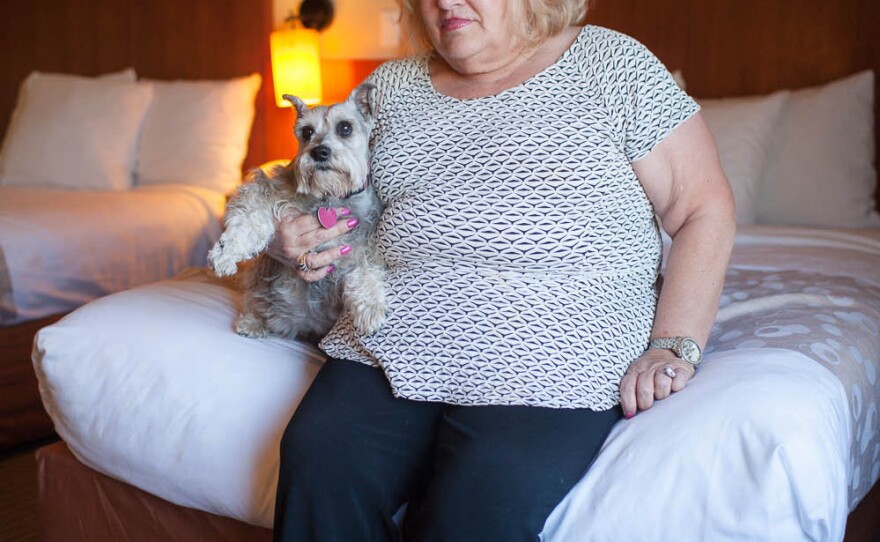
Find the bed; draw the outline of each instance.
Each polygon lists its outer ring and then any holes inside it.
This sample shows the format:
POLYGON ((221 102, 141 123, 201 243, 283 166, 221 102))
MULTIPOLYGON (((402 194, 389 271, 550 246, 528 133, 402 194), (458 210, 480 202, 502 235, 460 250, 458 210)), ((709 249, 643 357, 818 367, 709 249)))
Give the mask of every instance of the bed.
MULTIPOLYGON (((644 41, 672 69, 681 69, 686 87, 700 101, 736 193, 740 226, 719 313, 700 373, 687 390, 616 426, 594 465, 549 518, 542 539, 552 542, 603 540, 874 540, 878 539, 880 455, 877 367, 880 362, 880 237, 876 195, 876 87, 869 69, 880 70, 879 5, 852 0, 831 6, 821 1, 765 3, 622 0, 597 3, 590 21, 626 31, 644 41)), ((278 441, 286 422, 322 362, 321 354, 308 344, 276 338, 249 340, 233 334, 231 324, 240 296, 233 284, 196 269, 172 279, 120 292, 88 304, 38 333, 33 355, 43 400, 63 441, 39 451, 42 541, 270 540, 278 441)))
MULTIPOLYGON (((73 2, 45 1, 25 5, 6 2, 0 10, 0 29, 7 40, 0 50, 0 132, 3 136, 0 152, 0 450, 46 436, 53 430, 41 406, 29 357, 34 333, 80 305, 106 294, 173 276, 188 267, 203 265, 205 254, 218 236, 226 196, 240 180, 242 169, 265 161, 265 110, 258 94, 265 61, 262 38, 266 22, 263 16, 229 26, 217 21, 209 28, 200 28, 196 3, 166 13, 190 28, 197 41, 169 40, 151 29, 158 15, 131 2, 106 2, 107 6, 85 6, 73 2), (211 46, 197 57, 188 53, 198 44, 211 46), (188 54, 170 58, 166 46, 188 54), (159 39, 164 46, 138 49, 159 39), (217 61, 215 54, 235 53, 217 61), (108 18, 93 17, 99 11, 108 18)), ((249 10, 242 6, 228 16, 239 16, 249 10)), ((156 4, 159 15, 168 6, 156 4)))

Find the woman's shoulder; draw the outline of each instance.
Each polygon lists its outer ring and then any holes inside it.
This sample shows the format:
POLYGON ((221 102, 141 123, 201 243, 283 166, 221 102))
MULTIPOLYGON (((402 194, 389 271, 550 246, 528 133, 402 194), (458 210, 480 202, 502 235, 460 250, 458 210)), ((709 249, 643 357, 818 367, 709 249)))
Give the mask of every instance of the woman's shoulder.
POLYGON ((421 54, 387 61, 378 66, 368 77, 368 81, 380 87, 388 85, 396 87, 403 85, 415 80, 423 70, 427 59, 425 54, 421 54))
POLYGON ((648 48, 635 38, 617 31, 593 25, 586 25, 579 39, 580 46, 578 60, 581 69, 592 77, 595 82, 604 87, 617 87, 647 74, 665 70, 657 58, 648 48))
POLYGON ((612 55, 641 53, 647 50, 645 46, 636 39, 628 35, 618 31, 595 25, 586 25, 583 29, 579 38, 582 47, 591 51, 589 52, 599 51, 603 53, 600 57, 608 57, 612 55))

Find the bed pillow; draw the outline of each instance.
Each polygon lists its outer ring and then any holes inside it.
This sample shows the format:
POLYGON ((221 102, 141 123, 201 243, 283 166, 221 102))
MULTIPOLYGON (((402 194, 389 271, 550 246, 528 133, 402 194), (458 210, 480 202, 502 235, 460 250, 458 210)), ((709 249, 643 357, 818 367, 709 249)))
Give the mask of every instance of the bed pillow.
POLYGON ((869 70, 825 85, 792 92, 784 108, 776 130, 767 169, 758 191, 757 219, 759 223, 820 227, 842 227, 859 228, 880 226, 880 217, 875 210, 876 172, 874 166, 874 120, 873 97, 874 75, 869 70))
POLYGON ((259 73, 251 76, 220 81, 142 81, 140 85, 154 90, 154 99, 145 119, 136 168, 136 185, 150 185, 172 183, 193 184, 229 193, 240 181, 242 164, 247 152, 248 140, 255 110, 254 101, 261 82, 259 73))
POLYGON ((730 182, 736 205, 737 222, 743 224, 755 223, 758 185, 763 175, 767 162, 767 150, 776 124, 786 100, 787 92, 779 92, 768 96, 700 100, 702 115, 715 139, 722 166, 730 182))
POLYGON ((20 86, 17 104, 0 153, 0 184, 5 185, 93 190, 125 190, 131 187, 138 134, 152 96, 152 90, 135 84, 132 69, 102 78, 89 78, 80 76, 32 72, 20 86))

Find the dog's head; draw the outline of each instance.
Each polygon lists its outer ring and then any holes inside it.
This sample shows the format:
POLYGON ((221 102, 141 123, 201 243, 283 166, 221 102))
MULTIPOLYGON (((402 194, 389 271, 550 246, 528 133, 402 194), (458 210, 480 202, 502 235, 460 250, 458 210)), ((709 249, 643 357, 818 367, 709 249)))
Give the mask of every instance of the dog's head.
POLYGON ((363 84, 354 89, 346 101, 328 106, 317 106, 310 109, 300 98, 289 95, 283 97, 295 106, 297 116, 294 131, 299 144, 298 153, 292 164, 297 193, 321 199, 331 197, 342 198, 363 188, 369 172, 369 137, 375 114, 376 88, 369 84, 363 84))

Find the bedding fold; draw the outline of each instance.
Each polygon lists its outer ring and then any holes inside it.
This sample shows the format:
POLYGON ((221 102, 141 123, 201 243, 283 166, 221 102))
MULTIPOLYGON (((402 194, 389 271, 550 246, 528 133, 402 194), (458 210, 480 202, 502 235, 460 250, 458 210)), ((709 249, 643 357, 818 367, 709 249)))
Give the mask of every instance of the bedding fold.
POLYGON ((138 188, 123 192, 90 192, 11 187, 0 187, 0 291, 0 325, 9 325, 66 312, 106 294, 174 276, 188 266, 203 266, 207 252, 219 236, 225 200, 223 193, 182 184, 138 188))

